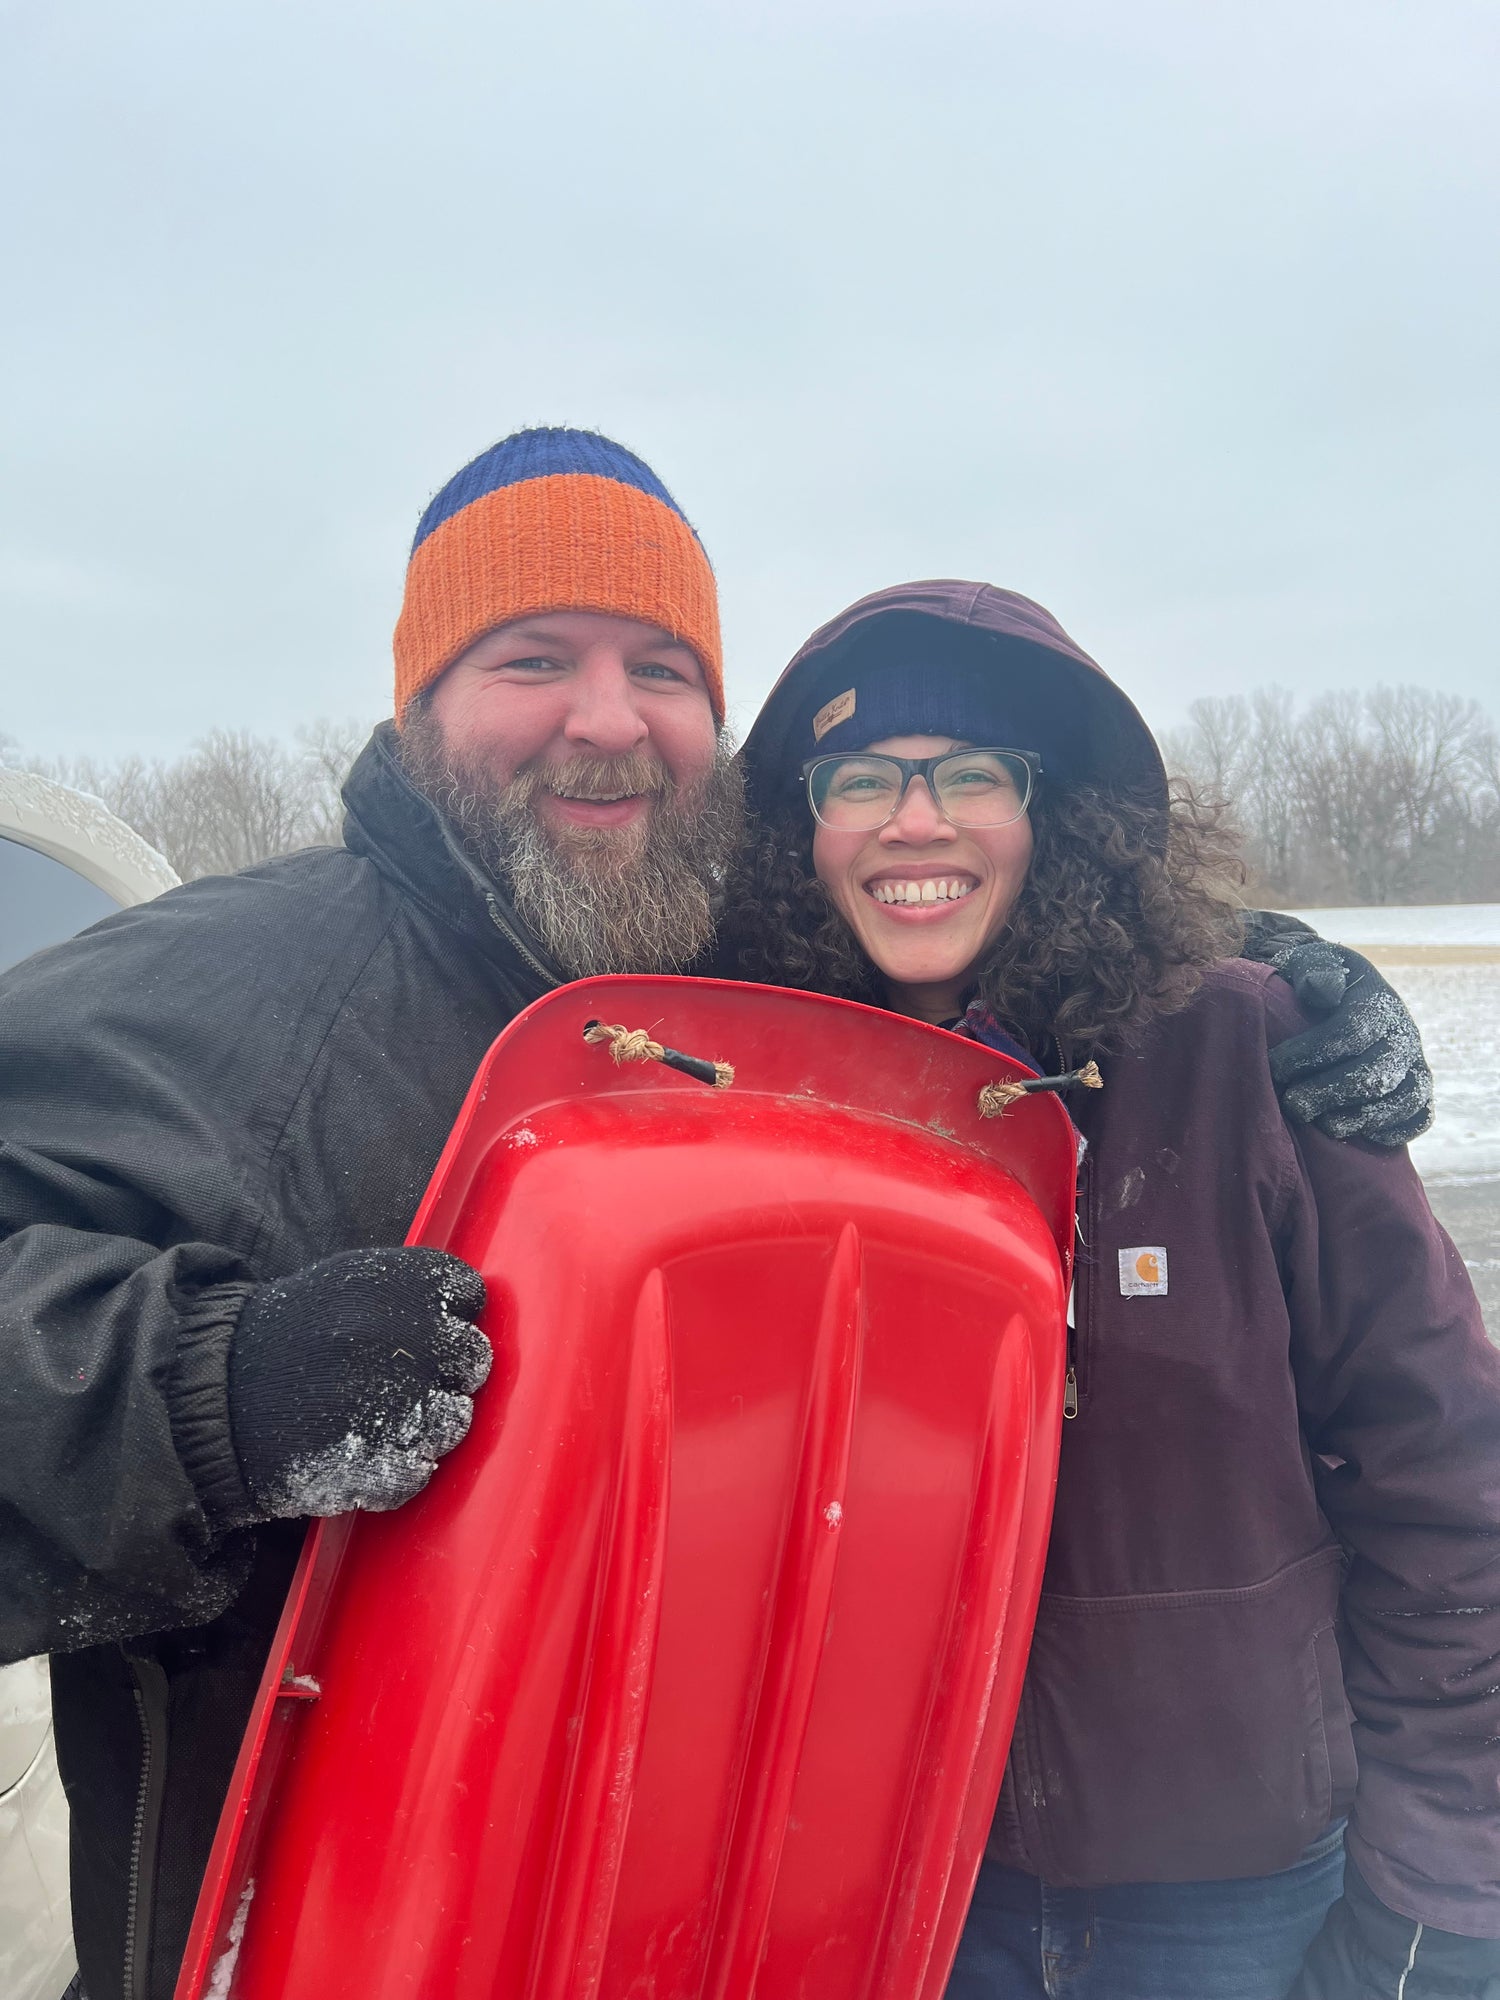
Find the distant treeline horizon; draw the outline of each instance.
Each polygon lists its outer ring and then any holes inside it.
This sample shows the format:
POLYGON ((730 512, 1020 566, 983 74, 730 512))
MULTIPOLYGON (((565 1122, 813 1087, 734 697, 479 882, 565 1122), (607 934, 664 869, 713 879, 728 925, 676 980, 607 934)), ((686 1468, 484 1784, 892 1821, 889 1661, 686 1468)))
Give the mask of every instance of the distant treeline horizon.
POLYGON ((1285 687, 1269 686, 1246 696, 1204 698, 1191 705, 1186 725, 1162 734, 1168 769, 1231 808, 1254 899, 1281 907, 1487 902, 1500 900, 1500 731, 1475 700, 1408 685, 1324 695, 1301 702, 1285 687))
MULTIPOLYGON (((1240 845, 1252 900, 1285 908, 1500 901, 1500 732, 1480 703, 1409 685, 1321 695, 1301 702, 1285 687, 1270 685, 1248 695, 1204 698, 1192 703, 1186 723, 1159 735, 1169 772, 1227 806, 1240 845)), ((237 869, 297 848, 340 839, 340 788, 368 726, 322 719, 300 729, 292 743, 242 730, 214 730, 174 757, 29 758, 0 738, 0 758, 93 794, 161 852, 184 879, 237 869)))

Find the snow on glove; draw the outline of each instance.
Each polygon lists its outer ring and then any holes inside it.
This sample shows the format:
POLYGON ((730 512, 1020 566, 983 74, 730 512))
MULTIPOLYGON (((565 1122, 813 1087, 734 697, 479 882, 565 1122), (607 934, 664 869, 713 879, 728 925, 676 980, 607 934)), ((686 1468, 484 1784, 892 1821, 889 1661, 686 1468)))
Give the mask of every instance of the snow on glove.
POLYGON ((1347 948, 1330 943, 1299 921, 1274 912, 1246 912, 1243 956, 1271 965, 1288 982, 1305 1010, 1327 1018, 1271 1049, 1271 1073, 1287 1114, 1338 1139, 1358 1138, 1388 1147, 1404 1146, 1428 1128, 1433 1118, 1433 1084, 1416 1025, 1398 994, 1367 959, 1347 948))
POLYGON ((1332 1906, 1285 2000, 1381 2000, 1400 1994, 1403 2000, 1500 2000, 1500 1941, 1463 1936, 1420 1924, 1388 1908, 1367 1885, 1351 1860, 1346 1859, 1344 1894, 1332 1906))
POLYGON ((472 1419, 472 1396, 490 1373, 491 1345, 474 1322, 486 1303, 484 1283, 471 1267, 446 1253, 426 1248, 360 1249, 339 1254, 251 1293, 229 1348, 229 1419, 243 1477, 260 1519, 332 1515, 358 1508, 381 1512, 398 1506, 424 1488, 440 1457, 463 1440, 472 1419))

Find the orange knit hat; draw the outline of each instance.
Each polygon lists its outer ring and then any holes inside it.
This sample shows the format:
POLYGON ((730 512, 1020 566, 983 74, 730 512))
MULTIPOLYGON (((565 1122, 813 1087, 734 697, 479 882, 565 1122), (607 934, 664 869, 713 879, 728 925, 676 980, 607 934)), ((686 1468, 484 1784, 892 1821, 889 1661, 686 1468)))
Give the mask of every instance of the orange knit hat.
POLYGON ((481 635, 518 618, 543 611, 584 610, 624 616, 657 626, 693 650, 702 667, 716 721, 723 723, 724 701, 717 596, 712 569, 695 531, 654 473, 635 454, 597 434, 559 427, 515 432, 464 467, 432 500, 419 523, 408 567, 403 604, 394 635, 396 716, 399 724, 411 702, 481 635))

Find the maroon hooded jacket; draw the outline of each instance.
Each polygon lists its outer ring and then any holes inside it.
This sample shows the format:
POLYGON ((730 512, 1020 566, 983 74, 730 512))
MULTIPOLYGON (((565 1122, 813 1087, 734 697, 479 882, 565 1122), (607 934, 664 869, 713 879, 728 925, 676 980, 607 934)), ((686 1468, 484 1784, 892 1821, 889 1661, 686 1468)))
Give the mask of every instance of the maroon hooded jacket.
MULTIPOLYGON (((1211 970, 1189 1008, 1151 1027, 1129 1052, 1100 1059, 1106 1086, 1075 1107, 1084 1138, 1074 1340, 1078 1414, 1064 1429, 1056 1515, 1038 1624, 990 1852, 1059 1886, 1237 1877, 1279 1870, 1346 1811, 1351 1851, 1372 1889, 1397 1912, 1456 1933, 1500 1937, 1500 1368, 1461 1260, 1434 1218, 1408 1157, 1286 1123, 1270 1075, 1267 1050, 1306 1025, 1288 988, 1267 968, 1234 959, 1211 970)), ((983 585, 926 582, 868 598, 813 638, 784 676, 746 745, 752 788, 782 784, 810 752, 810 716, 855 677, 863 628, 894 610, 994 635, 996 669, 1012 680, 1034 732, 1072 729, 1071 742, 1037 742, 1046 766, 1101 780, 1127 770, 1137 788, 1160 784, 1160 762, 1136 711, 1038 606, 983 585)))

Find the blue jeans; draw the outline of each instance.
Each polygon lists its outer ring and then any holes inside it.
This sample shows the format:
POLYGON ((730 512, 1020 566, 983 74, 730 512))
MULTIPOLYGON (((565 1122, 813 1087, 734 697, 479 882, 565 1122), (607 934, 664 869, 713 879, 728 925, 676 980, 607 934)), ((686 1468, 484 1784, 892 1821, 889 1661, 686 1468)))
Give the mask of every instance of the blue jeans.
POLYGON ((1196 2000, 1282 2000, 1331 1903, 1341 1894, 1344 1860, 1342 1824, 1309 1848, 1295 1866, 1274 1875, 1240 1880, 1054 1889, 1025 1874, 984 1862, 944 2000, 1196 2000))

